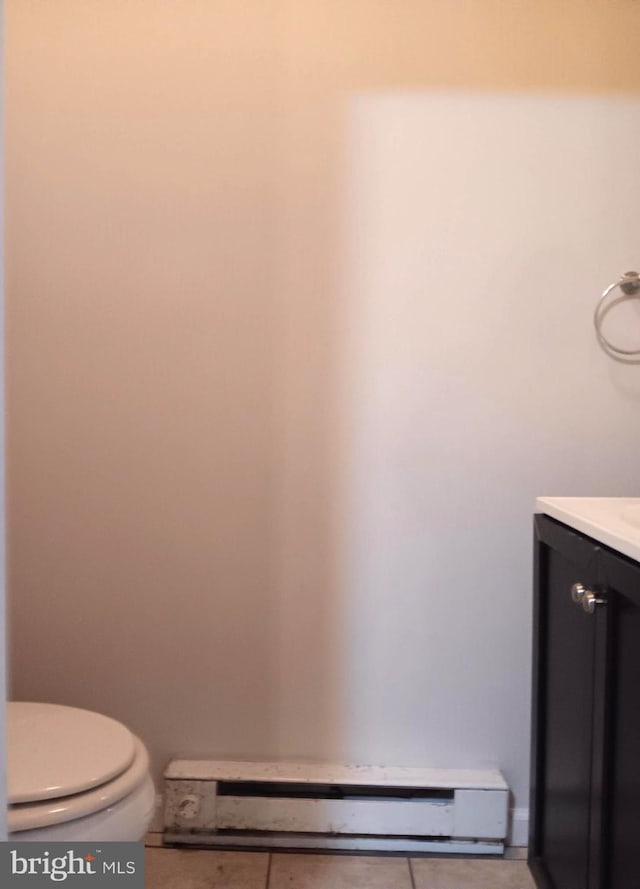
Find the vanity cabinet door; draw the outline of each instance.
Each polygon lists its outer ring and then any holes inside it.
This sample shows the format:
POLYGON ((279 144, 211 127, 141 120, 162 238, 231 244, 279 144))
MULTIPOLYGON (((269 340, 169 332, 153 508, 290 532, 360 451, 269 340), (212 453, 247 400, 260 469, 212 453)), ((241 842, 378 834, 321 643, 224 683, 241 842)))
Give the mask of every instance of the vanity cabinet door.
POLYGON ((604 880, 605 889, 638 889, 640 883, 640 565, 624 557, 603 549, 600 556, 600 571, 603 583, 606 587, 612 638, 610 650, 610 668, 613 676, 610 715, 610 730, 605 775, 606 792, 602 799, 603 824, 607 849, 604 880))
POLYGON ((534 689, 530 865, 539 886, 549 889, 603 889, 603 834, 600 819, 594 815, 595 796, 600 796, 607 699, 608 610, 604 605, 594 606, 591 614, 575 598, 574 585, 580 584, 589 591, 597 590, 599 585, 598 548, 592 541, 543 516, 536 518, 536 562, 534 626, 534 689))

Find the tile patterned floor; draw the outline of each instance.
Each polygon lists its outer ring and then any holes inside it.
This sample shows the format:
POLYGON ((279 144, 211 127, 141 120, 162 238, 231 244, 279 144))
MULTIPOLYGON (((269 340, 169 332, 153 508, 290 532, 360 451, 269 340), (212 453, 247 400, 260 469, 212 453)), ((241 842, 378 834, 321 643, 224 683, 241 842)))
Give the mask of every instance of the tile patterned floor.
POLYGON ((280 853, 162 848, 158 841, 147 844, 145 889, 536 889, 524 860, 505 859, 413 858, 386 856, 280 853))

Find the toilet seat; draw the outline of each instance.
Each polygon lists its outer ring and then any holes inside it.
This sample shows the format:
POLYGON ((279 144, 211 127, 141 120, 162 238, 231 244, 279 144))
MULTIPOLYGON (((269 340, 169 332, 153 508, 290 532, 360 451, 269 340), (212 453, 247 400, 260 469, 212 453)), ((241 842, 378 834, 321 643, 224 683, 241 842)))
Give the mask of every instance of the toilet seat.
POLYGON ((11 702, 8 706, 8 726, 9 796, 8 825, 11 832, 32 830, 83 818, 110 807, 134 792, 149 776, 149 758, 145 746, 125 726, 107 717, 74 708, 43 704, 27 704, 11 702))
POLYGON ((8 780, 8 798, 10 804, 25 803, 77 794, 103 784, 125 771, 133 762, 135 750, 133 735, 125 726, 115 720, 98 713, 62 705, 25 702, 9 702, 7 706, 7 733, 9 773, 8 780))

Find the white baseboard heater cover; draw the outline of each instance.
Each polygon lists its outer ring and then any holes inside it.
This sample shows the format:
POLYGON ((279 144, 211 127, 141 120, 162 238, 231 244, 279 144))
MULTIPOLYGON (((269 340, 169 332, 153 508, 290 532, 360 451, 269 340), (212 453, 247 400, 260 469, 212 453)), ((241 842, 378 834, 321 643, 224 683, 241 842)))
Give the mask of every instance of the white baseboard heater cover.
POLYGON ((174 844, 388 851, 502 854, 508 827, 508 785, 499 770, 463 770, 286 763, 173 760, 164 773, 164 842, 174 844))

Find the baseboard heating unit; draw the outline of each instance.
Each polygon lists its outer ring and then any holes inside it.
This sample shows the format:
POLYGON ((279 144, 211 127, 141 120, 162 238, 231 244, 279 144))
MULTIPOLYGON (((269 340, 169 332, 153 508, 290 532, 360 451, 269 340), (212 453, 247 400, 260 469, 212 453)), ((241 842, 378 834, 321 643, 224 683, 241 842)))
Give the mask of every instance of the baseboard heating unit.
POLYGON ((508 786, 499 770, 463 770, 246 762, 173 760, 164 775, 164 841, 170 844, 351 850, 498 854, 503 853, 508 824, 508 786))

